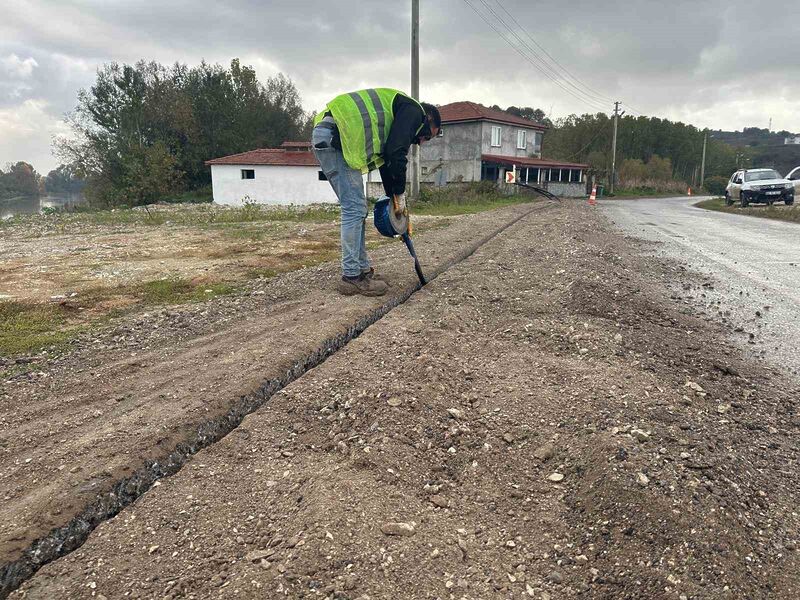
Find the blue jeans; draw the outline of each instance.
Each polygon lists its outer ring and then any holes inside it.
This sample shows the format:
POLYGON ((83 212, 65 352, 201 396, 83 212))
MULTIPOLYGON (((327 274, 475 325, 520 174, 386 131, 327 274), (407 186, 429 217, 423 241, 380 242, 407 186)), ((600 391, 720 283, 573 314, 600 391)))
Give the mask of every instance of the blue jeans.
POLYGON ((341 261, 343 276, 354 277, 370 270, 371 266, 366 250, 365 235, 365 220, 368 214, 368 206, 361 172, 352 168, 346 163, 342 151, 331 147, 333 130, 318 125, 312 132, 312 144, 314 153, 318 160, 323 171, 339 200, 341 208, 341 241, 342 257, 341 261))

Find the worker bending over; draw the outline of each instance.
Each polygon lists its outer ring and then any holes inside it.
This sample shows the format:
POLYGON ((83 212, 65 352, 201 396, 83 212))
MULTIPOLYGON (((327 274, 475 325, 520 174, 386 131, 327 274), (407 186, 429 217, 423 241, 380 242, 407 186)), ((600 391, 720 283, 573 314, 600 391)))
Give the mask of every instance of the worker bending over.
POLYGON ((387 88, 374 88, 339 95, 328 103, 323 111, 315 117, 312 138, 313 149, 322 170, 339 200, 341 208, 341 226, 342 276, 337 288, 342 294, 376 296, 385 294, 388 288, 386 280, 375 272, 366 251, 365 234, 365 220, 369 214, 362 175, 379 168, 386 195, 394 198, 394 207, 405 208, 406 169, 409 149, 412 144, 420 144, 436 136, 441 126, 441 119, 438 109, 430 104, 418 102, 400 91, 387 88))

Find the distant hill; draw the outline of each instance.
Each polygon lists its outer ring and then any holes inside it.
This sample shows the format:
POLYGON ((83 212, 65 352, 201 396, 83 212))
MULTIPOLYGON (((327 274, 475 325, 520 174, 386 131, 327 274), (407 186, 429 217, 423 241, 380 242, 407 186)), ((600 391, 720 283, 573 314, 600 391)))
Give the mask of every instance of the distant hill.
POLYGON ((800 164, 800 145, 784 145, 784 138, 797 135, 787 131, 771 132, 766 129, 753 127, 745 128, 741 131, 731 131, 713 130, 709 133, 714 139, 728 144, 740 150, 747 158, 744 163, 747 167, 754 168, 768 167, 778 170, 781 174, 785 175, 800 164))
POLYGON ((792 137, 796 134, 787 131, 771 132, 768 130, 755 127, 744 128, 742 131, 733 131, 711 130, 710 134, 713 138, 735 147, 742 147, 749 146, 753 147, 762 146, 783 146, 785 137, 792 137))
POLYGON ((775 145, 771 146, 760 146, 750 147, 746 149, 749 156, 751 156, 751 161, 746 165, 754 168, 767 167, 776 169, 783 175, 787 174, 796 167, 800 165, 800 145, 775 145))

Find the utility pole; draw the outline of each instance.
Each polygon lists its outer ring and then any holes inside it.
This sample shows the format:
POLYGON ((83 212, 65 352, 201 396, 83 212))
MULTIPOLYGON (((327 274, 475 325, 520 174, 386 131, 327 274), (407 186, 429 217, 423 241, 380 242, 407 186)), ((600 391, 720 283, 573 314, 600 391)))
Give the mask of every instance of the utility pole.
POLYGON ((612 163, 609 188, 609 194, 614 194, 614 189, 616 174, 615 166, 616 164, 617 129, 618 128, 619 106, 620 102, 616 100, 614 111, 613 131, 612 148, 612 163))
POLYGON ((705 170, 706 152, 708 133, 706 132, 704 136, 704 141, 703 146, 701 166, 700 177, 700 187, 703 187, 705 178, 705 170))
MULTIPOLYGON (((411 96, 419 102, 419 0, 412 0, 411 54, 411 96)), ((415 200, 419 199, 420 173, 420 167, 419 144, 412 144, 411 177, 411 198, 415 200)))

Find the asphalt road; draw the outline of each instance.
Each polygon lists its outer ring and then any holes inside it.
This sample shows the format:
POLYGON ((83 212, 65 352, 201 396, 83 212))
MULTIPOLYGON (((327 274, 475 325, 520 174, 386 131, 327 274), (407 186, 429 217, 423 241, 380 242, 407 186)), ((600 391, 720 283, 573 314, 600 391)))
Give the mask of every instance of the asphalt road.
POLYGON ((800 225, 778 221, 704 210, 693 206, 700 198, 677 197, 662 199, 626 200, 604 200, 599 203, 606 215, 628 235, 659 243, 654 249, 659 255, 677 260, 692 270, 708 276, 714 281, 711 287, 681 291, 683 298, 702 305, 710 315, 732 324, 736 336, 755 358, 765 360, 796 375, 800 372, 800 225))

